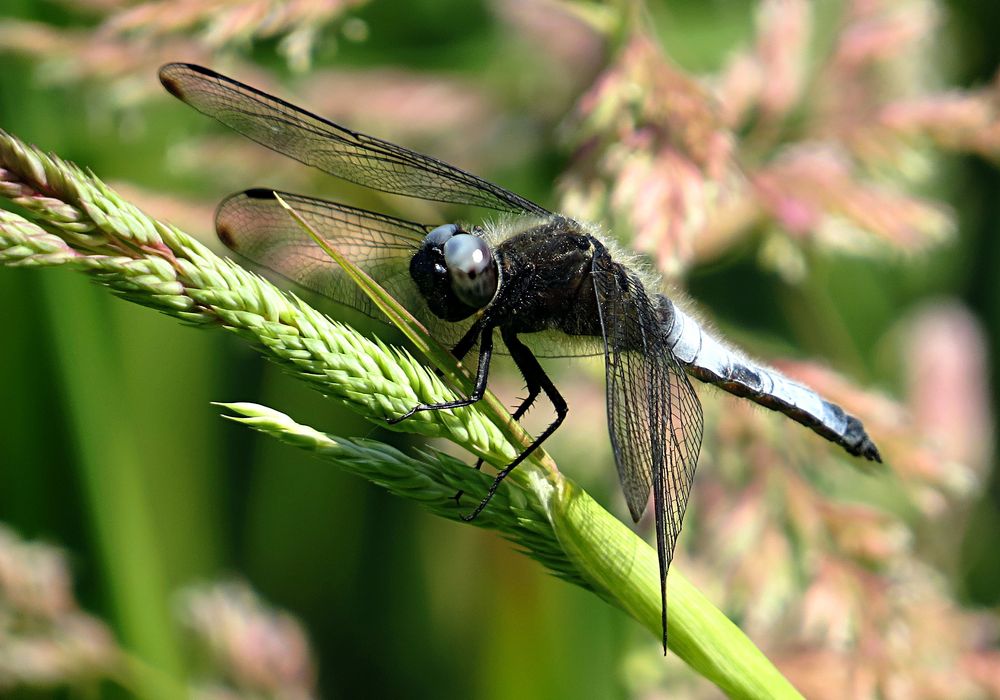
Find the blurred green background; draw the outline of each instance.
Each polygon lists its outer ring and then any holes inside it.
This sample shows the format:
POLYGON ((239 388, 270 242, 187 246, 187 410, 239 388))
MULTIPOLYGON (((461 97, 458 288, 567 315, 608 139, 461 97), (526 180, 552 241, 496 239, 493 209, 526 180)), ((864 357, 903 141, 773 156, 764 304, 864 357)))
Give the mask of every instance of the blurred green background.
MULTIPOLYGON (((114 298, 76 273, 0 269, 4 321, 0 349, 0 519, 25 536, 57 542, 69 550, 81 605, 112 623, 126 646, 157 667, 179 674, 193 662, 179 651, 177 627, 171 622, 171 592, 193 582, 235 575, 246 579, 264 598, 300 618, 315 649, 321 693, 328 697, 621 697, 629 694, 635 649, 652 658, 655 645, 636 625, 595 597, 553 579, 490 533, 438 520, 366 483, 221 419, 212 401, 257 401, 339 435, 371 435, 407 447, 406 436, 384 434, 271 367, 238 339, 215 332, 195 331, 114 298)), ((0 53, 0 128, 94 171, 104 179, 196 202, 179 225, 208 242, 213 204, 233 190, 260 184, 349 197, 357 205, 387 208, 366 194, 273 159, 274 170, 192 176, 176 165, 186 157, 179 141, 220 131, 169 96, 135 97, 160 90, 151 71, 110 92, 97 78, 65 84, 22 53, 0 53)), ((532 50, 509 39, 494 12, 476 2, 373 2, 350 13, 365 23, 363 41, 345 39, 340 29, 317 41, 316 66, 414 69, 476 83, 517 139, 513 155, 471 143, 463 132, 447 135, 422 150, 454 140, 447 158, 478 166, 483 174, 545 205, 557 205, 551 185, 569 157, 557 134, 563 113, 532 111, 532 50)), ((959 236, 927 258, 889 263, 831 258, 821 268, 833 304, 846 310, 847 332, 866 349, 861 367, 841 366, 861 383, 892 390, 895 377, 876 360, 875 340, 919 301, 939 295, 957 296, 975 312, 993 348, 1000 333, 1000 173, 976 156, 945 158, 935 195, 951 203, 958 215, 959 236)), ((724 322, 763 331, 780 346, 822 355, 772 310, 795 305, 795 291, 739 254, 691 274, 690 292, 724 322), (752 299, 733 291, 753 288, 752 299)), ((667 48, 682 67, 696 72, 712 69, 752 31, 753 2, 685 0, 651 8, 667 48)), ((977 87, 991 80, 1000 61, 1000 5, 994 0, 946 2, 947 73, 952 84, 977 87)), ((995 478, 975 505, 954 586, 964 603, 988 606, 1000 604, 1000 561, 994 545, 1000 522, 1000 483, 995 478)), ((86 30, 100 19, 75 3, 5 0, 0 16, 86 30)), ((624 514, 607 456, 574 472, 574 459, 560 462, 604 503, 624 514)), ((605 433, 600 401, 575 413, 568 431, 605 433)), ((245 51, 295 84, 277 53, 277 40, 265 40, 245 51)), ((507 368, 497 385, 504 398, 516 396, 519 384, 507 368)), ((551 451, 571 450, 574 437, 562 436, 551 451)), ((302 105, 301 96, 286 86, 278 93, 302 105)), ((379 134, 378 126, 354 119, 351 125, 379 134)), ((599 66, 571 81, 586 86, 599 66)), ((368 326, 392 341, 398 338, 380 327, 368 326)), ((1000 369, 990 353, 991 376, 1000 369)))

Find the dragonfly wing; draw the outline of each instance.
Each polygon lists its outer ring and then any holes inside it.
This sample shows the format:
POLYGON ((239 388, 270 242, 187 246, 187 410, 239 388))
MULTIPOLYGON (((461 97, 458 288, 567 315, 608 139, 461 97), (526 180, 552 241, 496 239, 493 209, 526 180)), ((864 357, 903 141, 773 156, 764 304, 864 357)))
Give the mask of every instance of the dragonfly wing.
POLYGON ((666 576, 680 531, 696 467, 703 429, 703 417, 701 405, 685 373, 670 350, 653 303, 637 277, 612 261, 608 253, 603 251, 594 256, 593 278, 604 339, 607 382, 607 407, 610 436, 621 483, 631 515, 636 522, 642 515, 652 489, 663 606, 663 642, 666 649, 666 576))
POLYGON ((502 211, 540 215, 549 214, 544 208, 503 188, 451 165, 378 138, 354 131, 310 113, 284 101, 200 66, 173 62, 159 70, 160 81, 169 92, 196 109, 260 144, 340 178, 380 191, 431 200, 481 206, 502 211))
MULTIPOLYGON (((216 227, 220 240, 234 252, 296 284, 386 323, 390 322, 339 265, 327 255, 280 204, 271 190, 255 189, 232 195, 219 205, 216 215, 216 227)), ((372 277, 447 344, 464 332, 460 324, 448 324, 432 315, 409 274, 410 259, 428 231, 434 227, 332 202, 279 191, 280 197, 309 223, 312 229, 346 257, 372 277)))
POLYGON ((536 357, 555 358, 568 358, 602 356, 604 352, 604 346, 601 338, 589 336, 571 336, 556 330, 547 330, 520 336, 520 338, 529 348, 536 357))

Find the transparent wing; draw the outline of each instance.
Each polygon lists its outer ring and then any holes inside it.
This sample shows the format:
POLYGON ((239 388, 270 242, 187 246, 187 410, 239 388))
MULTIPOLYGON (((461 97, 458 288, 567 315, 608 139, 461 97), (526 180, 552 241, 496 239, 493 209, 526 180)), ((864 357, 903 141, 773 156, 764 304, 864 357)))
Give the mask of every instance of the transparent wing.
POLYGON ((202 67, 190 64, 170 63, 159 70, 160 81, 169 92, 196 109, 264 146, 338 177, 376 190, 424 199, 481 206, 503 211, 541 215, 549 214, 544 208, 507 190, 451 165, 372 136, 356 132, 305 111, 286 102, 202 67))
POLYGON ((697 463, 703 428, 703 417, 700 403, 685 373, 668 347, 654 307, 638 278, 612 261, 606 251, 595 256, 593 275, 605 344, 609 432, 621 483, 631 515, 637 522, 645 509, 651 489, 654 501, 657 549, 659 559, 663 605, 663 640, 666 647, 666 575, 680 531, 697 463))
MULTIPOLYGON (((604 354, 604 347, 601 338, 586 336, 571 336, 559 331, 549 330, 518 336, 521 341, 529 348, 536 357, 557 358, 591 357, 604 354)), ((506 350, 501 347, 500 351, 506 354, 506 350)))
MULTIPOLYGON (((390 322, 341 268, 320 248, 279 203, 271 190, 255 189, 232 195, 219 205, 216 215, 216 227, 220 240, 235 253, 301 286, 386 323, 390 322)), ((464 325, 446 323, 431 314, 409 274, 409 261, 428 231, 433 227, 332 202, 279 191, 281 198, 298 212, 316 232, 377 281, 420 320, 431 327, 431 331, 442 343, 456 342, 463 331, 464 325)))

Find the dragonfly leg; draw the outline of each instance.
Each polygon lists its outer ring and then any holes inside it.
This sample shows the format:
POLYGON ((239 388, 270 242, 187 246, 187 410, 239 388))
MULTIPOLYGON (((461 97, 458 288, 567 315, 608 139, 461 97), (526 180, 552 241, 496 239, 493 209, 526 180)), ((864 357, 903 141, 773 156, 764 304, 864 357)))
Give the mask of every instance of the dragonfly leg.
MULTIPOLYGON (((479 323, 473 325, 451 350, 451 354, 458 360, 461 361, 469 351, 474 344, 480 332, 479 323)), ((459 489, 451 498, 456 501, 456 506, 460 504, 460 500, 465 491, 459 489)), ((474 467, 477 471, 481 469, 484 462, 483 458, 479 458, 474 467)), ((436 370, 436 374, 440 377, 442 374, 441 370, 436 370)))
POLYGON ((461 339, 456 344, 452 349, 451 353, 456 360, 460 361, 464 358, 475 343, 482 331, 481 323, 474 323, 461 339))
MULTIPOLYGON (((553 405, 557 418, 520 454, 508 465, 497 474, 486 495, 471 513, 460 517, 467 522, 473 520, 486 508, 502 481, 543 443, 561 424, 568 413, 568 405, 556 388, 534 355, 517 337, 515 333, 502 331, 502 337, 515 363, 525 379, 531 393, 531 387, 539 387, 547 396, 553 405)), ((521 405, 525 412, 535 398, 532 397, 521 405)), ((534 397, 539 394, 535 390, 534 397)))
POLYGON ((402 415, 395 418, 386 419, 388 424, 393 425, 402 421, 421 411, 452 409, 471 405, 481 400, 485 393, 493 347, 492 328, 488 328, 482 331, 480 345, 480 350, 477 373, 473 392, 466 398, 435 404, 419 404, 402 415))
MULTIPOLYGON (((541 387, 539 384, 532 382, 526 380, 528 392, 528 396, 522 401, 512 415, 512 419, 517 421, 527 412, 534 401, 541 392, 541 387)), ((452 497, 458 506, 460 503, 460 499, 464 494, 464 490, 459 490, 452 497)), ((480 471, 485 461, 481 456, 474 465, 474 469, 480 471)))
MULTIPOLYGON (((451 354, 456 360, 461 361, 469 352, 481 333, 481 324, 477 322, 471 326, 465 334, 456 344, 451 350, 451 354)), ((439 368, 435 368, 434 373, 436 377, 440 378, 444 376, 444 372, 439 368)))

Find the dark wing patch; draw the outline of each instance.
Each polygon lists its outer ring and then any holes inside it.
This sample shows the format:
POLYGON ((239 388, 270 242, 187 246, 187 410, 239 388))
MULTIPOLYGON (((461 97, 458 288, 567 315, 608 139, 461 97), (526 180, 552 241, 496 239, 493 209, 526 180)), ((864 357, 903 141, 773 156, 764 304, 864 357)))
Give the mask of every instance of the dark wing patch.
POLYGON ((607 382, 607 412, 612 445, 622 487, 632 518, 638 521, 646 507, 650 491, 653 491, 657 547, 661 579, 663 642, 666 651, 666 576, 680 531, 697 463, 703 428, 703 417, 700 403, 685 373, 669 349, 652 302, 636 276, 611 260, 607 251, 599 251, 594 258, 593 277, 604 338, 607 382))
POLYGON ((160 81, 169 92, 196 109, 260 144, 338 177, 376 190, 429 200, 475 205, 502 211, 545 215, 549 213, 542 207, 503 188, 451 165, 372 136, 356 132, 305 111, 289 103, 202 67, 190 64, 170 63, 159 70, 160 81))

